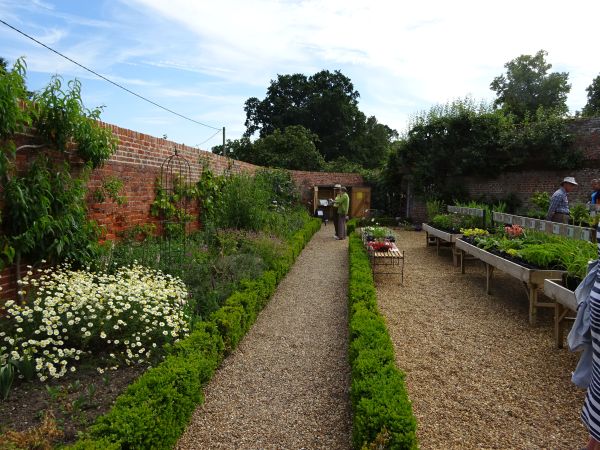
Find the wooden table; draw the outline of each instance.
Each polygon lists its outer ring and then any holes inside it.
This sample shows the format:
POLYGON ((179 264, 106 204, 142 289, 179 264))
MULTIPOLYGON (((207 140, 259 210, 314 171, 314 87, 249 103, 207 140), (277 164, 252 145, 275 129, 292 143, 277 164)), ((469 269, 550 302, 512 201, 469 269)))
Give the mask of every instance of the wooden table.
POLYGON ((438 256, 440 247, 447 247, 451 249, 453 256, 453 262, 454 266, 458 266, 459 254, 455 247, 455 242, 462 237, 462 234, 456 233, 450 233, 436 228, 423 222, 422 228, 426 233, 426 245, 428 246, 432 244, 436 246, 436 252, 438 256))
POLYGON ((538 301, 538 291, 543 288, 545 279, 560 279, 565 271, 555 270, 550 270, 530 269, 484 250, 477 247, 462 240, 457 240, 455 245, 461 252, 460 263, 461 269, 461 273, 465 274, 464 263, 464 254, 469 254, 484 262, 486 270, 486 290, 487 294, 491 294, 491 282, 494 269, 496 268, 522 281, 526 289, 529 301, 529 321, 532 325, 536 323, 537 307, 555 308, 555 302, 542 302, 538 301))
POLYGON ((558 279, 546 279, 544 282, 544 294, 555 301, 555 309, 554 332, 555 342, 557 348, 562 348, 564 341, 564 332, 567 321, 571 322, 575 319, 577 307, 577 303, 575 293, 562 285, 562 280, 558 279))

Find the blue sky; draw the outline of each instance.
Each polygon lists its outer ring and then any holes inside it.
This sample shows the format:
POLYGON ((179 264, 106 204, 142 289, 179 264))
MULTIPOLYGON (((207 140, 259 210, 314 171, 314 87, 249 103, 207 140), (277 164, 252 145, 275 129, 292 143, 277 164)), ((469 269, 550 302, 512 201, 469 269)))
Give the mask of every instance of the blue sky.
MULTIPOLYGON (((597 44, 597 21, 600 16, 600 1, 578 0, 571 2, 507 0, 500 2, 468 0, 403 1, 383 0, 218 0, 0 0, 0 18, 97 72, 162 105, 213 127, 227 127, 227 139, 239 138, 244 130, 244 101, 252 96, 263 98, 270 81, 279 74, 302 73, 309 75, 323 69, 343 71, 360 93, 360 109, 402 133, 412 115, 434 105, 469 95, 478 100, 494 100, 489 83, 504 70, 504 63, 518 56, 546 49, 553 70, 569 72, 572 87, 568 102, 572 114, 586 103, 585 89, 600 72, 597 44)), ((28 86, 33 90, 43 87, 54 73, 81 80, 86 107, 105 105, 103 121, 193 146, 200 145, 216 132, 160 110, 101 80, 0 24, 0 55, 12 62, 25 55, 28 66, 28 86)), ((200 146, 205 150, 221 142, 219 135, 200 146)))

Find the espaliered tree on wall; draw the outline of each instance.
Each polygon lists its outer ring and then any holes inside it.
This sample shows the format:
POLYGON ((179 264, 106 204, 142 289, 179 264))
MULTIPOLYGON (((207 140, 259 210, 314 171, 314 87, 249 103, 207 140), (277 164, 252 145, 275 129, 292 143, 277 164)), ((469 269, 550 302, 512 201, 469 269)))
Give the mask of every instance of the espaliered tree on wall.
POLYGON ((95 223, 87 219, 85 206, 86 182, 92 169, 101 166, 116 149, 116 141, 109 130, 101 127, 97 122, 101 112, 101 108, 85 109, 81 97, 81 83, 77 80, 70 81, 65 85, 60 77, 55 76, 43 90, 32 94, 25 88, 26 67, 24 59, 18 59, 13 68, 0 74, 0 183, 3 187, 0 200, 4 214, 0 235, 0 266, 15 262, 18 280, 21 260, 25 258, 31 264, 45 258, 54 263, 67 258, 76 264, 83 264, 98 252, 98 239, 100 232, 95 223), (17 146, 15 142, 17 135, 25 132, 33 135, 33 143, 17 146), (16 155, 21 152, 28 152, 27 167, 16 167, 16 155))

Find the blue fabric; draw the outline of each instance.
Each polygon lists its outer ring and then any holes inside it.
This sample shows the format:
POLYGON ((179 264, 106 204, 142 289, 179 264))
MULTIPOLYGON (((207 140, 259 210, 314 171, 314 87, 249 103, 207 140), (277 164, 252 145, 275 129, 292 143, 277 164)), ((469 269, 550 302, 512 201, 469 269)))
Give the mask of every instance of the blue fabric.
POLYGON ((586 388, 589 386, 592 374, 593 364, 593 354, 591 330, 590 305, 590 294, 596 280, 598 273, 598 261, 596 261, 588 267, 588 273, 586 277, 580 284, 575 291, 575 295, 577 302, 577 316, 567 339, 570 351, 583 351, 576 368, 572 375, 571 379, 574 384, 582 388, 586 388))
POLYGON ((596 200, 598 196, 598 191, 594 191, 591 195, 591 203, 592 205, 596 204, 596 200))

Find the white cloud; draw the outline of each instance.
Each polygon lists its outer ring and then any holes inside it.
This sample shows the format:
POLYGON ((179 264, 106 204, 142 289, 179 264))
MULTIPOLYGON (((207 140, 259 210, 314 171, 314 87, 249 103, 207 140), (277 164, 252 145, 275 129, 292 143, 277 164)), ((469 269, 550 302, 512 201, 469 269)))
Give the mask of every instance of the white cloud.
MULTIPOLYGON (((541 49, 547 50, 554 70, 569 72, 572 90, 568 103, 572 110, 581 109, 586 100, 585 89, 600 71, 597 61, 597 19, 600 15, 600 1, 582 0, 567 4, 553 0, 507 0, 497 3, 468 0, 424 0, 420 2, 385 0, 221 0, 217 2, 186 0, 106 0, 102 5, 103 17, 91 17, 71 11, 63 2, 44 0, 27 2, 0 0, 0 6, 12 20, 17 18, 66 54, 117 81, 140 90, 140 94, 166 103, 169 108, 217 126, 226 125, 233 138, 244 130, 243 102, 250 96, 264 97, 270 80, 283 73, 304 73, 308 75, 323 69, 340 70, 351 79, 361 95, 360 106, 367 115, 375 115, 379 121, 399 130, 403 130, 410 115, 438 103, 470 95, 477 99, 494 99, 489 86, 494 77, 502 73, 506 62, 522 54, 533 54, 541 49), (35 19, 27 13, 47 15, 48 21, 35 19)), ((31 70, 94 78, 89 74, 43 49, 30 45, 28 62, 31 70)), ((198 134, 176 118, 188 143, 198 134)), ((18 52, 19 39, 12 37, 6 47, 10 57, 18 52)), ((125 94, 120 101, 138 105, 138 101, 125 94)), ((155 117, 154 112, 149 112, 143 117, 155 117)), ((0 30, 0 40, 4 41, 5 33, 0 30)))

